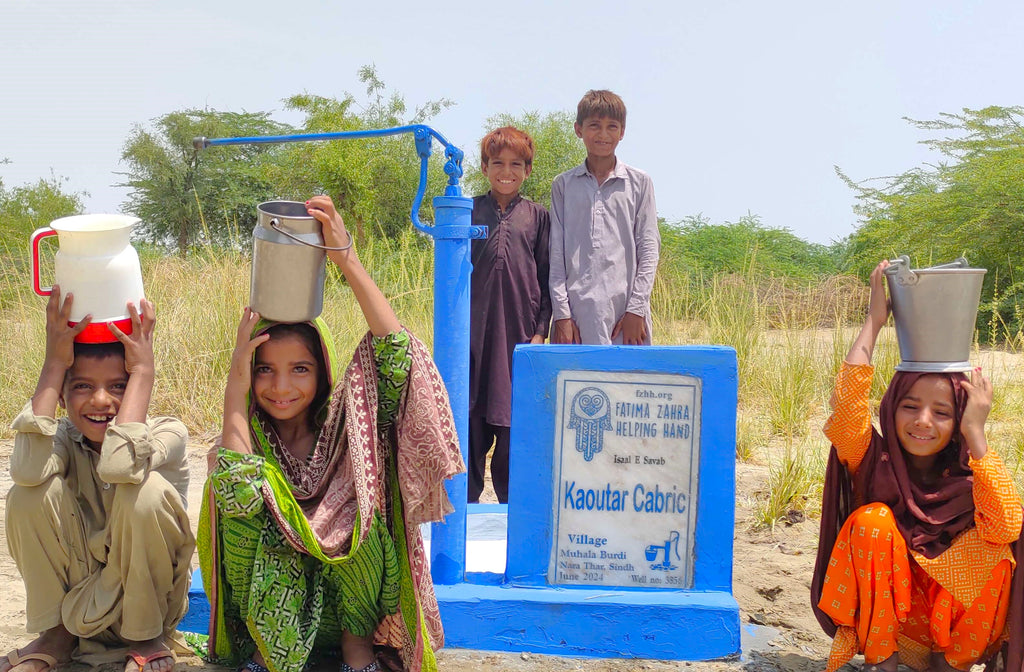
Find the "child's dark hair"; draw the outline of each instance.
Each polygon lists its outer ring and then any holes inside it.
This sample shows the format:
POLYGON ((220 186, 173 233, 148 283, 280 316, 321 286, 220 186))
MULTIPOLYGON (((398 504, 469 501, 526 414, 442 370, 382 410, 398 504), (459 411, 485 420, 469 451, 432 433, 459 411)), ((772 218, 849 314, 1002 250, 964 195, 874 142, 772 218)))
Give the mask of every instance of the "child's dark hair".
POLYGON ((534 146, 531 137, 525 132, 512 126, 506 126, 494 130, 487 134, 481 141, 481 165, 487 165, 491 159, 507 149, 511 151, 524 160, 526 166, 531 166, 534 155, 534 146))
POLYGON ((606 117, 620 122, 624 129, 626 122, 626 107, 621 97, 608 90, 589 90, 578 103, 577 109, 576 124, 582 125, 587 118, 594 117, 606 117))
POLYGON ((312 325, 304 323, 280 323, 269 327, 265 332, 270 335, 270 340, 276 340, 291 336, 298 338, 306 347, 313 356, 317 365, 317 390, 308 415, 311 427, 314 431, 324 419, 321 412, 325 407, 330 391, 330 386, 321 337, 312 325))
POLYGON ((115 356, 123 358, 125 357, 124 345, 118 341, 103 343, 73 343, 74 359, 85 358, 102 359, 115 356))

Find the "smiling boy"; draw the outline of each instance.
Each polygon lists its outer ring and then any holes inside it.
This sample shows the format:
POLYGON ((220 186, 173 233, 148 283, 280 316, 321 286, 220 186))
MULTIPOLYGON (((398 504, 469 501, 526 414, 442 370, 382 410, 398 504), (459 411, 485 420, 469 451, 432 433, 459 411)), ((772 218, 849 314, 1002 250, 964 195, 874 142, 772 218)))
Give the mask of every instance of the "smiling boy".
POLYGON ((474 199, 472 223, 489 227, 488 239, 472 242, 469 450, 468 502, 477 502, 483 489, 487 454, 494 443, 491 467, 492 483, 499 502, 506 503, 508 496, 508 460, 511 417, 511 366, 513 350, 518 343, 543 343, 548 334, 551 311, 548 283, 548 264, 550 219, 546 209, 520 195, 520 187, 531 173, 534 151, 532 139, 521 130, 508 126, 489 132, 481 142, 481 170, 490 183, 490 191, 474 199))
POLYGON ((174 418, 146 418, 155 374, 152 338, 155 316, 151 302, 141 300, 141 313, 129 303, 133 330, 127 335, 111 325, 117 343, 77 344, 74 339, 91 322, 88 317, 72 327, 68 323, 73 299, 70 293, 61 304, 59 287, 54 287, 46 312, 46 352, 35 393, 11 426, 17 432, 9 469, 14 483, 7 497, 6 531, 9 548, 26 585, 26 630, 41 634, 32 642, 0 659, 0 672, 42 672, 69 661, 75 648, 81 654, 98 654, 112 648, 127 652, 126 672, 169 672, 176 661, 166 639, 186 612, 190 561, 195 545, 185 508, 188 484, 186 453, 187 430, 174 418), (66 410, 67 418, 55 420, 58 405, 66 410))
POLYGON ((591 90, 579 101, 574 131, 588 149, 585 163, 558 176, 552 186, 550 250, 550 287, 554 325, 552 343, 616 344, 637 345, 651 343, 650 297, 659 257, 660 243, 653 185, 649 175, 616 159, 616 147, 625 134, 626 108, 620 96, 605 90, 591 90))

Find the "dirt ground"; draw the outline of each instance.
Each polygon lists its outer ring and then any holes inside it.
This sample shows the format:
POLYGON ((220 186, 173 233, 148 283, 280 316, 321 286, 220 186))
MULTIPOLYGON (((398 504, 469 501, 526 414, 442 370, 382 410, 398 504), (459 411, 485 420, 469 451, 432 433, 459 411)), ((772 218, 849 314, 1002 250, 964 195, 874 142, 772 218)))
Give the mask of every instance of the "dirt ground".
MULTIPOLYGON (((821 632, 809 609, 809 586, 816 544, 817 520, 799 520, 789 525, 780 525, 773 531, 752 531, 750 523, 756 494, 767 481, 767 467, 739 463, 737 467, 737 496, 734 553, 734 593, 740 605, 742 624, 759 624, 756 650, 745 649, 743 656, 724 661, 688 662, 565 658, 525 653, 507 653, 446 649, 437 653, 441 670, 531 672, 545 670, 586 670, 596 672, 691 670, 697 672, 784 670, 788 672, 809 672, 822 669, 830 642, 821 632)), ((5 597, 0 603, 0 655, 31 640, 24 628, 24 586, 8 550, 5 536, 0 546, 0 590, 5 597)), ((190 451, 191 480, 189 509, 194 515, 198 510, 205 470, 205 445, 194 445, 190 451)), ((0 441, 0 493, 6 493, 10 486, 9 465, 12 441, 0 441)), ((182 658, 176 670, 191 672, 221 670, 218 666, 206 665, 198 658, 182 658)), ((5 515, 5 502, 0 498, 0 524, 5 515)), ((72 672, 83 672, 87 666, 71 665, 72 672)), ((113 672, 121 666, 106 665, 103 672, 113 672)))

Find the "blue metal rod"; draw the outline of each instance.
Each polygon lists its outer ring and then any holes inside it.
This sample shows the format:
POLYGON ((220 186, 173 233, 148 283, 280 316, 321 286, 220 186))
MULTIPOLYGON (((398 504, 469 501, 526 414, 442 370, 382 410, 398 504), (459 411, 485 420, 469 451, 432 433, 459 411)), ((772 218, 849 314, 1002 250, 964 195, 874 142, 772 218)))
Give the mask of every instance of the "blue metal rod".
MULTIPOLYGON (((247 144, 267 144, 334 140, 392 136, 410 133, 414 134, 417 151, 421 158, 420 181, 410 212, 410 220, 416 229, 431 236, 432 228, 421 221, 418 214, 425 194, 427 183, 428 161, 431 150, 431 137, 436 138, 445 148, 448 159, 444 170, 449 177, 449 181, 445 191, 445 196, 462 196, 459 181, 463 173, 461 163, 464 154, 460 149, 451 143, 441 134, 425 124, 413 124, 397 127, 323 133, 312 133, 269 136, 255 136, 211 139, 203 137, 193 138, 193 146, 197 151, 212 146, 247 144)), ((486 229, 482 234, 478 232, 471 237, 486 237, 486 229)))
POLYGON ((447 148, 454 146, 441 134, 425 124, 414 124, 404 126, 381 129, 368 129, 338 132, 295 134, 272 136, 256 136, 212 139, 204 138, 194 138, 193 145, 198 149, 213 146, 244 144, 266 144, 364 138, 369 137, 381 137, 411 133, 421 130, 431 135, 447 148))

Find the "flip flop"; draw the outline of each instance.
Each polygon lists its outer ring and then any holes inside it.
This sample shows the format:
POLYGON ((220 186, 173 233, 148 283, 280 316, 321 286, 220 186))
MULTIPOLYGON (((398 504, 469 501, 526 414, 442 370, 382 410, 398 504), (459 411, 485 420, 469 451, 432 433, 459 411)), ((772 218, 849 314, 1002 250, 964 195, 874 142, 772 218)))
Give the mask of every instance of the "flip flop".
POLYGON ((177 658, 174 652, 168 648, 164 649, 145 656, 139 653, 128 651, 126 658, 133 660, 136 664, 139 672, 143 672, 143 668, 148 663, 163 658, 172 658, 172 666, 177 663, 177 658))
POLYGON ((12 668, 24 662, 31 660, 37 660, 45 663, 51 671, 58 666, 58 661, 54 656, 41 652, 33 652, 22 654, 20 650, 16 648, 9 653, 6 656, 12 668))

